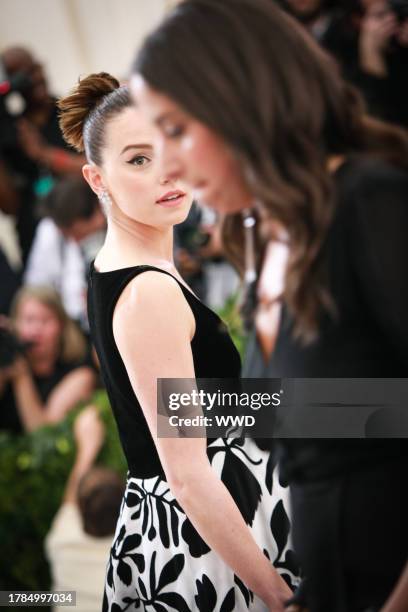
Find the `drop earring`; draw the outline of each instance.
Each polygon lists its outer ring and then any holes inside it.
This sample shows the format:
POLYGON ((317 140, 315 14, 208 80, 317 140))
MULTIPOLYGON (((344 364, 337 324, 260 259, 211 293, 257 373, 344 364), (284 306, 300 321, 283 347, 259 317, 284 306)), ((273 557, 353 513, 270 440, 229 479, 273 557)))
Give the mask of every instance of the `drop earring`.
POLYGON ((247 332, 250 331, 253 325, 253 319, 257 301, 256 293, 257 283, 256 255, 255 254, 255 229, 256 219, 251 209, 244 209, 242 213, 244 237, 244 263, 245 267, 244 274, 244 288, 241 309, 241 314, 243 318, 244 327, 247 332))
POLYGON ((105 213, 107 212, 112 205, 112 201, 110 196, 107 190, 102 190, 98 195, 99 200, 105 213))

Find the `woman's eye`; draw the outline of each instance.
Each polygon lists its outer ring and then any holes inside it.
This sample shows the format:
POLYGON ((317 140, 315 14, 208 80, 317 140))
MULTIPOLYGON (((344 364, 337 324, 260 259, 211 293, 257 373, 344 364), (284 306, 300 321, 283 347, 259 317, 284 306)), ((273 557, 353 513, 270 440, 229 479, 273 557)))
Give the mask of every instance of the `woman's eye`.
POLYGON ((147 156, 143 155, 137 155, 128 162, 129 163, 133 165, 142 166, 146 165, 149 161, 151 161, 147 156))
POLYGON ((184 130, 184 128, 180 125, 170 125, 170 124, 163 127, 163 132, 166 137, 171 138, 175 138, 179 137, 183 134, 184 130))

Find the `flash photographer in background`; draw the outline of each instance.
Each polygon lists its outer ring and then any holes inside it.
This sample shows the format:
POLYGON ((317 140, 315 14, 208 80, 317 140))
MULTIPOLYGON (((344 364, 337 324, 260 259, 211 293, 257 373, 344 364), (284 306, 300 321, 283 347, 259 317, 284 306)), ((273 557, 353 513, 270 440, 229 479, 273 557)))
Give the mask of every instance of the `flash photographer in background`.
POLYGON ((36 287, 30 288, 25 287, 19 290, 14 299, 11 311, 11 320, 2 319, 0 330, 0 429, 18 433, 22 431, 31 431, 43 425, 58 422, 82 400, 87 400, 94 389, 96 378, 95 372, 88 362, 88 348, 85 340, 78 327, 67 315, 57 293, 49 288, 36 287))
POLYGON ((33 238, 37 222, 36 207, 37 200, 49 191, 55 178, 68 175, 79 175, 84 161, 82 156, 70 152, 62 138, 59 127, 55 99, 50 92, 42 65, 27 49, 15 46, 4 50, 0 55, 0 207, 3 212, 16 216, 16 227, 19 239, 23 263, 25 263, 33 238))

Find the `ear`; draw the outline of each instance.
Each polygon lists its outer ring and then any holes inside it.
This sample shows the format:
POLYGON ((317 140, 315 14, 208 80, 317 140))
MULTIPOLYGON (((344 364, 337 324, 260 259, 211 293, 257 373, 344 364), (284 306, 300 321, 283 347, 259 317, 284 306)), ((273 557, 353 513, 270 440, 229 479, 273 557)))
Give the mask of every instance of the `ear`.
POLYGON ((82 168, 82 173, 85 179, 88 183, 96 195, 98 195, 105 189, 104 182, 101 170, 98 165, 86 163, 82 168))

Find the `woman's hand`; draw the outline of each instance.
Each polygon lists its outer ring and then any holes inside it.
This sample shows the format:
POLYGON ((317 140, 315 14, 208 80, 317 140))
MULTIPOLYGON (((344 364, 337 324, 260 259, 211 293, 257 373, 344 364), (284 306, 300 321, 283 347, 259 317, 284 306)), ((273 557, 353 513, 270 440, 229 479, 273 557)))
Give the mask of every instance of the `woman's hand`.
MULTIPOLYGON (((29 368, 26 359, 21 355, 16 354, 13 362, 1 369, 0 376, 1 383, 11 382, 23 374, 26 374, 29 368)), ((6 336, 4 339, 5 344, 9 344, 7 336, 9 335, 14 337, 13 326, 11 320, 3 315, 0 315, 0 328, 6 336)), ((10 341, 14 340, 10 337, 10 341)))
POLYGON ((4 386, 9 383, 13 384, 20 380, 23 377, 30 375, 30 369, 28 364, 25 358, 19 355, 14 362, 10 365, 0 369, 0 392, 4 386))
POLYGON ((16 359, 13 364, 9 366, 8 370, 9 372, 10 380, 14 381, 25 375, 30 374, 30 368, 28 363, 25 357, 20 354, 16 359))
POLYGON ((392 36, 397 32, 397 21, 395 15, 385 6, 384 2, 378 2, 373 4, 367 12, 362 21, 360 39, 359 43, 360 47, 360 60, 361 66, 365 71, 380 77, 387 77, 387 68, 384 57, 386 49, 392 36))
POLYGON ((284 580, 277 574, 277 580, 272 586, 271 593, 270 597, 267 599, 266 603, 268 607, 269 612, 287 612, 287 608, 285 608, 285 604, 292 596, 293 598, 293 593, 284 580))

